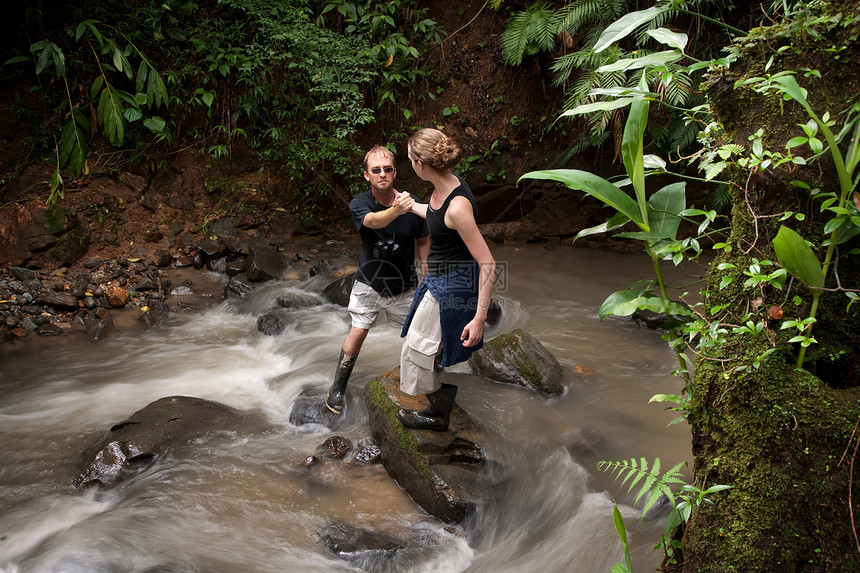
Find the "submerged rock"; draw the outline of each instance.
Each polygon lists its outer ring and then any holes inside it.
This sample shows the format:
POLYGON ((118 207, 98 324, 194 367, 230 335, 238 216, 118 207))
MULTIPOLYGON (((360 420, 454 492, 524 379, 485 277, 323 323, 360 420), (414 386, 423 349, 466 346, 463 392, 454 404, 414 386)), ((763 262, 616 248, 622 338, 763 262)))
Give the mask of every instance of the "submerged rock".
POLYGON ((320 394, 311 388, 305 388, 294 402, 289 417, 289 422, 294 425, 299 426, 310 424, 317 424, 332 429, 336 429, 345 418, 346 414, 339 415, 332 412, 325 406, 325 394, 320 394))
POLYGON ((174 444, 185 443, 214 430, 236 430, 249 419, 248 415, 223 404, 203 399, 183 396, 164 397, 133 413, 129 418, 114 425, 102 439, 84 454, 82 470, 74 483, 79 486, 96 485, 111 487, 128 478, 138 474, 160 458, 174 444))
POLYGON ((489 437, 464 410, 455 403, 451 412, 449 429, 445 431, 414 430, 404 427, 396 417, 397 410, 402 407, 410 409, 427 407, 426 399, 407 395, 399 391, 399 371, 394 371, 370 380, 365 387, 365 392, 371 433, 382 451, 382 461, 390 476, 395 479, 420 507, 445 522, 460 523, 481 505, 489 501, 488 497, 499 477, 500 464, 486 458, 484 446, 489 437))
POLYGON ((560 395, 565 391, 562 382, 563 368, 548 350, 536 339, 522 330, 518 329, 512 332, 495 338, 484 344, 483 348, 475 352, 468 362, 477 374, 497 382, 523 386, 547 395, 560 395))
POLYGON ((407 547, 407 542, 387 532, 369 529, 337 522, 326 525, 318 531, 317 535, 330 551, 339 557, 364 569, 374 570, 390 560, 400 551, 407 547))

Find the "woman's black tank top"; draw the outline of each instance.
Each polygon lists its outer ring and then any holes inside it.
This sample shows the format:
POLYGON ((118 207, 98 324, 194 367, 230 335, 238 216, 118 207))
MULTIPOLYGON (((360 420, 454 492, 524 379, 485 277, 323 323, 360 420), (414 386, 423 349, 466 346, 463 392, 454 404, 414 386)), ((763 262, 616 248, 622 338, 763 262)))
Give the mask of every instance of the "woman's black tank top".
POLYGON ((428 256, 428 267, 429 273, 435 276, 446 274, 458 266, 474 263, 474 259, 457 231, 446 226, 443 220, 453 197, 462 196, 468 199, 472 206, 474 216, 477 220, 477 206, 473 195, 469 187, 461 177, 457 176, 461 184, 453 190, 438 210, 432 209, 428 202, 427 217, 427 222, 431 240, 430 250, 428 256))

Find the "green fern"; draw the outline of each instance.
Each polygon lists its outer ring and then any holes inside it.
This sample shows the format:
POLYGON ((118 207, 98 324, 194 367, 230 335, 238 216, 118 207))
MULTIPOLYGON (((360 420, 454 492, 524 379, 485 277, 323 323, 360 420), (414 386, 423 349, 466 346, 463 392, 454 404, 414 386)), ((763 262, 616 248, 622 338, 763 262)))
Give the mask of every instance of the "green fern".
POLYGON ((596 465, 599 471, 608 471, 618 479, 622 479, 622 486, 629 481, 628 492, 632 492, 635 487, 641 482, 639 489, 634 500, 634 505, 647 495, 647 499, 641 511, 642 519, 662 496, 666 496, 674 508, 676 501, 676 495, 672 489, 672 485, 683 485, 687 484, 680 470, 687 462, 680 462, 661 475, 661 463, 659 458, 655 458, 653 466, 649 468, 648 461, 643 457, 637 461, 634 457, 627 461, 601 461, 596 465))
POLYGON ((506 29, 501 36, 502 55, 505 63, 512 66, 518 66, 522 64, 524 58, 543 52, 549 52, 554 48, 557 36, 560 30, 558 13, 542 2, 527 7, 525 11, 518 13, 508 21, 506 29))

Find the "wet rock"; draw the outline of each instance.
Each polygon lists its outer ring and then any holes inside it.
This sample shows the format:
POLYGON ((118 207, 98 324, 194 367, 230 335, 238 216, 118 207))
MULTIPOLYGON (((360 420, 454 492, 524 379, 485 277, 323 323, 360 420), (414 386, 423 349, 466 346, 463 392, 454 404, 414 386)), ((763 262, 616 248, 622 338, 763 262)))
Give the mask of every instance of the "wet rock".
POLYGON ((318 463, 319 459, 315 456, 308 456, 303 462, 301 465, 305 468, 309 468, 318 463))
POLYGON ((127 290, 119 286, 108 286, 105 290, 105 294, 112 307, 119 308, 125 306, 129 299, 129 294, 127 290))
POLYGON ((226 405, 198 398, 182 396, 173 396, 159 399, 111 427, 107 434, 84 454, 80 473, 74 483, 79 486, 94 485, 110 487, 148 468, 167 452, 173 445, 187 443, 214 430, 236 430, 245 425, 249 419, 248 415, 226 405))
POLYGON ((310 424, 317 424, 333 430, 344 417, 344 414, 338 415, 330 411, 325 405, 325 394, 322 395, 309 388, 304 390, 296 399, 293 404, 289 417, 289 422, 294 425, 299 426, 310 424))
MULTIPOLYGON (((639 326, 653 329, 664 332, 686 322, 685 318, 674 315, 652 311, 647 309, 638 309, 631 315, 631 319, 639 326)), ((689 308, 685 302, 681 301, 671 301, 675 303, 689 308)))
POLYGON ((106 308, 99 308, 87 314, 84 318, 84 327, 87 335, 92 342, 97 342, 103 339, 115 330, 115 328, 111 314, 106 308))
POLYGON ((167 250, 160 249, 153 252, 153 260, 156 266, 160 268, 168 266, 172 262, 172 258, 170 254, 167 250))
POLYGON ((287 265, 284 255, 273 246, 265 245, 254 245, 249 248, 249 254, 246 260, 246 266, 248 279, 253 282, 260 282, 275 279, 280 279, 284 276, 287 265))
POLYGON ((395 416, 399 408, 418 409, 427 407, 426 398, 407 395, 399 391, 399 371, 394 371, 370 380, 365 387, 365 399, 367 404, 371 434, 381 448, 383 464, 391 477, 427 512, 446 522, 459 523, 488 501, 488 497, 506 472, 500 464, 486 457, 484 445, 490 438, 463 409, 455 403, 451 412, 449 429, 445 432, 406 429, 395 416))
POLYGON ((146 276, 142 276, 134 285, 136 291, 150 291, 156 289, 156 285, 154 281, 150 277, 146 276))
MULTIPOLYGON (((35 300, 36 304, 44 305, 63 310, 78 309, 78 299, 73 293, 59 292, 52 292, 54 291, 41 294, 35 300)), ((81 293, 83 297, 85 291, 81 293)))
POLYGON ((246 271, 246 261, 245 257, 238 257, 233 260, 228 260, 225 265, 225 269, 224 272, 229 276, 235 276, 246 271))
POLYGON ((199 242, 198 248, 210 259, 214 259, 222 255, 227 250, 223 240, 216 238, 215 239, 207 238, 199 242))
POLYGON ((314 295, 302 292, 293 292, 280 295, 277 297, 276 302, 280 307, 298 309, 303 308, 307 308, 320 305, 324 302, 321 299, 314 295))
POLYGON ((22 282, 29 280, 33 280, 36 276, 32 270, 26 268, 13 266, 9 268, 9 274, 15 279, 22 282))
POLYGON ((253 285, 248 280, 246 275, 243 273, 233 277, 225 287, 225 297, 232 297, 243 298, 253 290, 253 285))
POLYGON ((407 542, 389 533, 381 531, 368 529, 342 523, 336 522, 326 525, 316 533, 321 541, 332 553, 364 570, 377 570, 390 560, 400 551, 407 547, 407 542))
POLYGON ((374 463, 380 460, 382 454, 381 449, 372 438, 367 438, 360 441, 357 448, 354 458, 356 460, 363 463, 368 464, 374 463))
POLYGON ((275 336, 281 333, 289 323, 288 313, 283 310, 276 310, 260 316, 257 320, 257 327, 258 331, 267 336, 275 336))
POLYGON ((350 440, 343 436, 331 436, 322 444, 321 448, 326 451, 331 458, 340 459, 346 456, 346 455, 352 448, 352 444, 350 440))
POLYGON ((560 364, 540 342, 520 329, 495 338, 484 344, 483 348, 475 352, 468 362, 477 374, 496 382, 519 385, 539 392, 546 395, 560 395, 565 391, 562 382, 563 370, 560 364))
POLYGON ((350 294, 355 280, 355 274, 353 273, 330 284, 323 290, 322 295, 332 303, 344 307, 348 307, 350 294))
POLYGON ((227 268, 227 262, 226 257, 219 257, 221 258, 213 259, 209 260, 208 265, 207 264, 209 270, 214 272, 221 273, 225 273, 227 268))

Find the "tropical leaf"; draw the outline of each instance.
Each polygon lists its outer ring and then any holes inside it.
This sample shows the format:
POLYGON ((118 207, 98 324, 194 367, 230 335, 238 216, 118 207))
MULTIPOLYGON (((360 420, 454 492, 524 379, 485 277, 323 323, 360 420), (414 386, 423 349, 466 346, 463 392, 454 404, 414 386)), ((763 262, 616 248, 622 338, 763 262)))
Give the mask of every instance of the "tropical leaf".
POLYGON ((661 43, 677 49, 683 51, 687 44, 688 40, 687 34, 678 32, 674 32, 665 28, 656 28, 658 29, 646 30, 645 33, 661 43))
POLYGON ((809 286, 820 288, 824 286, 825 277, 819 260, 811 248, 798 233, 782 225, 772 243, 780 264, 785 269, 792 275, 797 277, 809 286))
POLYGON ((608 181, 592 173, 586 171, 558 169, 558 170, 535 171, 524 174, 521 179, 529 179, 552 180, 560 182, 572 189, 580 190, 601 200, 638 224, 642 224, 642 217, 637 205, 626 193, 608 181))
POLYGON ((573 242, 582 237, 609 232, 619 228, 629 222, 631 219, 622 213, 616 212, 610 219, 602 224, 582 230, 575 235, 573 242))
POLYGON ((631 289, 614 292, 601 305, 598 312, 600 320, 604 320, 608 316, 629 316, 638 310, 648 310, 658 313, 664 313, 671 316, 694 318, 694 313, 685 306, 650 293, 637 289, 631 289))
POLYGON ((607 72, 626 71, 657 66, 664 66, 679 60, 684 57, 684 54, 678 51, 665 51, 645 55, 640 57, 623 59, 610 64, 600 66, 597 71, 602 73, 607 72))
POLYGON ((650 197, 648 203, 650 209, 649 214, 649 223, 651 232, 663 238, 675 240, 681 220, 679 215, 686 207, 685 182, 680 182, 668 185, 662 188, 650 197))
POLYGON ((629 13, 624 16, 605 29, 592 50, 596 53, 599 53, 617 41, 624 38, 634 31, 638 27, 651 21, 663 12, 670 9, 666 6, 659 7, 655 6, 644 10, 629 13))

